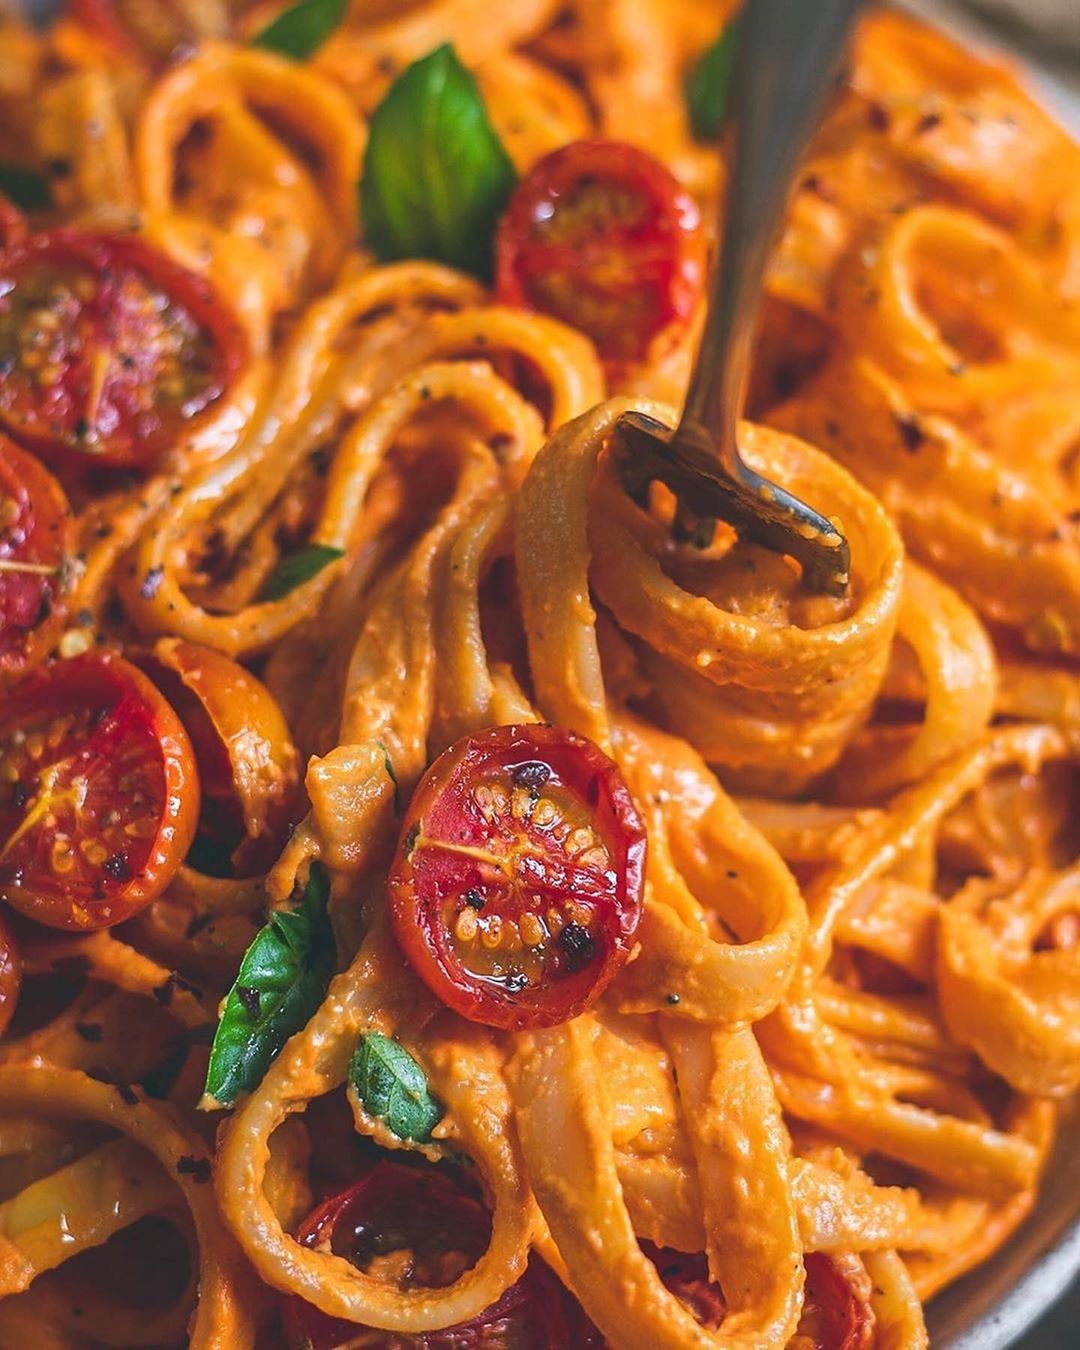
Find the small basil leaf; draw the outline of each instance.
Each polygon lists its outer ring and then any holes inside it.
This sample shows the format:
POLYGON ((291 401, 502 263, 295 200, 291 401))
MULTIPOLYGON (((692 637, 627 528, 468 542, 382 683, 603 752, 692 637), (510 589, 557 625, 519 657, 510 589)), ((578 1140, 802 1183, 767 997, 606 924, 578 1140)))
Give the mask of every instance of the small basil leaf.
POLYGON ((251 45, 279 53, 302 61, 312 56, 340 23, 346 11, 348 0, 298 0, 251 38, 251 45))
POLYGON ((23 210, 30 211, 44 210, 52 205, 52 192, 47 178, 36 171, 8 164, 0 164, 0 193, 7 197, 13 204, 23 210))
POLYGON ((295 552, 282 557, 266 581, 259 598, 263 601, 273 601, 283 598, 298 586, 311 579, 332 562, 344 556, 344 550, 329 545, 311 544, 295 552))
POLYGON ((686 82, 685 93, 692 132, 701 141, 717 140, 722 133, 727 107, 737 47, 737 23, 730 23, 712 46, 708 48, 693 68, 686 82))
POLYGON ((361 187, 361 213, 366 241, 382 261, 419 257, 437 260, 486 278, 491 273, 494 230, 517 179, 513 164, 492 126, 474 76, 459 62, 452 46, 445 44, 406 69, 390 88, 371 119, 361 187))
POLYGON ((311 867, 302 900, 295 909, 274 911, 243 956, 235 983, 229 991, 211 1049, 203 1106, 231 1106, 241 1093, 253 1091, 286 1041, 306 1024, 324 998, 333 971, 335 947, 328 913, 329 881, 325 868, 315 862, 311 867))
POLYGON ((349 1079, 368 1114, 384 1121, 388 1128, 401 1139, 421 1143, 430 1141, 432 1130, 441 1118, 442 1111, 430 1093, 425 1073, 410 1053, 395 1040, 377 1033, 362 1036, 350 1064, 349 1079))

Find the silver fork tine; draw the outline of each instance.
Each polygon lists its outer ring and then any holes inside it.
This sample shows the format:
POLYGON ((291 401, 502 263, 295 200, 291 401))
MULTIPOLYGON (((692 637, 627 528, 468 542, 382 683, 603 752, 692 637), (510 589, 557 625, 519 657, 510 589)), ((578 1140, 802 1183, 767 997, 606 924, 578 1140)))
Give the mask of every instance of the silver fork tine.
POLYGON ((708 313, 681 421, 675 433, 636 413, 619 420, 618 429, 628 467, 634 478, 661 478, 678 495, 680 525, 720 517, 754 541, 799 559, 809 587, 841 594, 848 581, 849 554, 846 539, 831 522, 782 487, 765 479, 742 461, 735 434, 748 379, 759 299, 767 257, 785 204, 796 160, 815 124, 860 0, 746 0, 741 16, 730 106, 734 132, 731 172, 723 210, 720 250, 710 278, 708 313))

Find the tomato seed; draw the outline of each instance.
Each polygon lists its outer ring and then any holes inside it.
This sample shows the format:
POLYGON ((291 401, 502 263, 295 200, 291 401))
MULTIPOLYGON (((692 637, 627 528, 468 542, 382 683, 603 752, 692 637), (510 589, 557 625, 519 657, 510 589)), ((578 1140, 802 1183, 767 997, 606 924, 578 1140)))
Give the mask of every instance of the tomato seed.
POLYGON ((80 845, 80 851, 89 863, 94 866, 101 867, 109 855, 108 851, 97 839, 86 839, 80 845))
POLYGON ((550 826, 558 819, 558 810, 554 802, 547 798, 541 798, 536 804, 533 810, 532 817, 533 823, 543 828, 550 826))
POLYGON ((455 926, 455 935, 460 942, 467 943, 475 940, 479 926, 479 922, 476 912, 470 908, 465 908, 459 914, 455 926))
POLYGON ((609 858, 607 851, 602 846, 598 845, 578 855, 576 861, 583 866, 592 867, 603 869, 608 866, 609 858))
POLYGON ((579 826, 570 833, 565 842, 566 851, 572 856, 582 853, 596 843, 596 837, 593 831, 585 826, 579 826))
POLYGON ((50 864, 53 872, 58 875, 63 875, 70 872, 73 868, 75 863, 75 856, 67 839, 57 838, 53 842, 50 848, 50 864))
POLYGON ((526 946, 533 947, 541 945, 546 935, 544 928, 538 916, 531 912, 527 912, 522 915, 519 925, 521 936, 526 946))
POLYGON ((500 945, 502 938, 502 920, 499 915, 494 915, 485 921, 481 931, 481 940, 484 946, 493 950, 500 945))

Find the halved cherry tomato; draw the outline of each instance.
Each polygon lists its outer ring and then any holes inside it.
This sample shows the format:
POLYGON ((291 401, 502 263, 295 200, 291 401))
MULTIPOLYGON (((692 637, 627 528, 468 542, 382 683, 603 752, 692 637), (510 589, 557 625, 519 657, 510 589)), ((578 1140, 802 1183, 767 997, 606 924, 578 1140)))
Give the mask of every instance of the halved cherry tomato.
MULTIPOLYGON (((296 1236, 304 1245, 344 1257, 360 1269, 397 1286, 445 1287, 476 1263, 488 1245, 491 1219, 478 1201, 463 1193, 446 1175, 434 1170, 381 1161, 360 1181, 320 1205, 302 1224, 296 1236)), ((474 1319, 444 1330, 410 1335, 369 1330, 351 1322, 327 1316, 294 1295, 284 1301, 284 1323, 288 1344, 296 1350, 338 1350, 356 1339, 368 1350, 553 1350, 583 1345, 580 1333, 589 1325, 575 1302, 539 1258, 533 1256, 523 1276, 493 1306, 474 1319)))
POLYGON ((496 233, 496 293, 506 303, 551 314, 591 336, 604 360, 617 365, 644 359, 655 336, 670 327, 673 336, 688 324, 703 289, 705 252, 697 203, 664 166, 646 152, 628 144, 604 139, 573 142, 542 158, 517 187, 496 233))
POLYGON ((398 942, 420 976, 444 1003, 471 1020, 509 1029, 555 1025, 580 1013, 598 996, 627 958, 640 917, 646 842, 643 824, 616 765, 591 742, 571 732, 545 725, 501 726, 458 741, 431 765, 410 803, 388 884, 389 908, 398 942))
POLYGON ((653 1262, 666 1288, 684 1303, 703 1326, 710 1330, 717 1330, 723 1321, 727 1308, 720 1286, 710 1280, 705 1253, 684 1253, 672 1248, 660 1247, 643 1238, 639 1243, 643 1251, 653 1262))
MULTIPOLYGON (((871 1284, 864 1268, 855 1255, 832 1256, 816 1252, 804 1256, 806 1275, 803 1310, 792 1345, 811 1350, 868 1350, 873 1343, 874 1316, 870 1303, 871 1284)), ((709 1330, 719 1329, 727 1309, 721 1288, 710 1279, 705 1253, 683 1253, 669 1248, 660 1248, 645 1239, 639 1245, 655 1264, 665 1286, 685 1303, 700 1323, 709 1330)))
POLYGON ((244 332, 205 282, 135 236, 95 236, 59 229, 14 243, 0 252, 0 418, 16 438, 44 451, 63 452, 84 462, 123 467, 144 466, 175 441, 186 423, 215 402, 231 384, 247 357, 244 332))
POLYGON ((65 608, 64 565, 72 549, 74 533, 71 511, 63 489, 37 458, 23 451, 0 432, 0 683, 23 671, 46 654, 62 626, 65 608))
POLYGON ((814 1251, 805 1255, 806 1280, 804 1309, 798 1331, 823 1350, 868 1350, 874 1343, 874 1313, 870 1303, 872 1285, 864 1266, 855 1254, 830 1255, 814 1251))
POLYGON ((0 709, 0 898, 36 921, 62 929, 83 930, 115 925, 139 910, 163 891, 191 846, 199 809, 199 791, 191 744, 176 714, 146 676, 118 655, 93 653, 39 668, 7 694, 0 709))
POLYGON ((145 655, 136 659, 178 713, 192 741, 203 799, 200 834, 231 847, 241 842, 240 864, 254 866, 272 861, 293 814, 298 791, 297 753, 281 710, 267 687, 244 667, 214 649, 174 638, 163 638, 145 655))
POLYGON ((22 965, 19 950, 10 924, 0 912, 0 1035, 5 1030, 15 1012, 21 983, 22 965))

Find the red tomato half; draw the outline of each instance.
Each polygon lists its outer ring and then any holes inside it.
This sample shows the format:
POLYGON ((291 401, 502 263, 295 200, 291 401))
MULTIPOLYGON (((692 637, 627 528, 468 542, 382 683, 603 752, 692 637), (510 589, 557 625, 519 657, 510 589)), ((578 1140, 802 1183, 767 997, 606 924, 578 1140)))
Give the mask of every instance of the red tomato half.
POLYGON ((133 236, 92 236, 63 229, 16 242, 0 252, 0 421, 20 440, 44 451, 64 452, 84 462, 123 467, 144 466, 176 440, 186 423, 218 400, 234 379, 247 356, 243 331, 202 279, 178 265, 153 246, 133 236))
POLYGON ((584 737, 546 725, 502 726, 460 740, 435 761, 422 780, 410 804, 388 884, 390 914, 399 944, 420 976, 447 1005, 471 1020, 508 1029, 554 1025, 578 1014, 596 998, 627 958, 640 917, 646 843, 643 824, 616 765, 584 737))
MULTIPOLYGON (((803 1310, 793 1343, 819 1350, 869 1350, 873 1342, 874 1315, 869 1301, 872 1288, 864 1267, 856 1256, 832 1256, 817 1252, 806 1254, 804 1261, 806 1276, 803 1310)), ((645 1239, 639 1245, 655 1264, 665 1286, 684 1302, 700 1323, 709 1330, 718 1330, 724 1319, 726 1307, 722 1289, 710 1280, 705 1253, 684 1253, 668 1248, 659 1248, 645 1239)))
MULTIPOLYGON (((296 1237, 304 1245, 345 1257, 361 1270, 400 1286, 443 1287, 453 1282, 485 1252, 490 1234, 490 1219, 480 1203, 458 1190, 447 1176, 437 1171, 381 1161, 360 1181, 323 1203, 304 1221, 296 1237)), ((538 1257, 532 1257, 524 1275, 490 1308, 465 1324, 422 1334, 378 1333, 326 1315, 295 1296, 286 1299, 283 1318, 288 1344, 296 1350, 338 1350, 357 1338, 366 1350, 521 1350, 563 1350, 583 1344, 579 1334, 588 1325, 576 1303, 538 1257)))
POLYGON ((199 810, 199 791, 190 742, 176 714, 146 676, 116 654, 91 654, 40 668, 7 694, 0 712, 0 897, 25 915, 55 928, 82 930, 111 926, 131 916, 164 890, 190 847, 199 810))
POLYGON ((804 1309, 799 1329, 817 1347, 827 1350, 868 1350, 874 1343, 874 1315, 870 1302, 871 1282, 862 1264, 854 1254, 829 1255, 815 1251, 805 1255, 806 1280, 804 1309))
POLYGON ((73 545, 73 523, 68 501, 58 482, 35 457, 21 450, 0 432, 0 683, 23 671, 46 654, 62 626, 65 607, 63 567, 73 545))
POLYGON ((617 364, 645 359, 653 339, 669 326, 674 334, 688 324, 703 289, 705 254, 697 203, 662 164, 638 148, 615 141, 591 140, 570 143, 541 159, 515 190, 496 234, 496 289, 505 303, 549 313, 591 336, 604 360, 617 364))
POLYGON ((644 1238, 640 1243, 642 1250, 653 1262, 666 1288, 686 1305, 701 1324, 709 1330, 717 1330, 723 1321, 726 1310, 725 1300, 719 1286, 710 1280, 705 1253, 684 1253, 671 1248, 659 1247, 644 1238))

